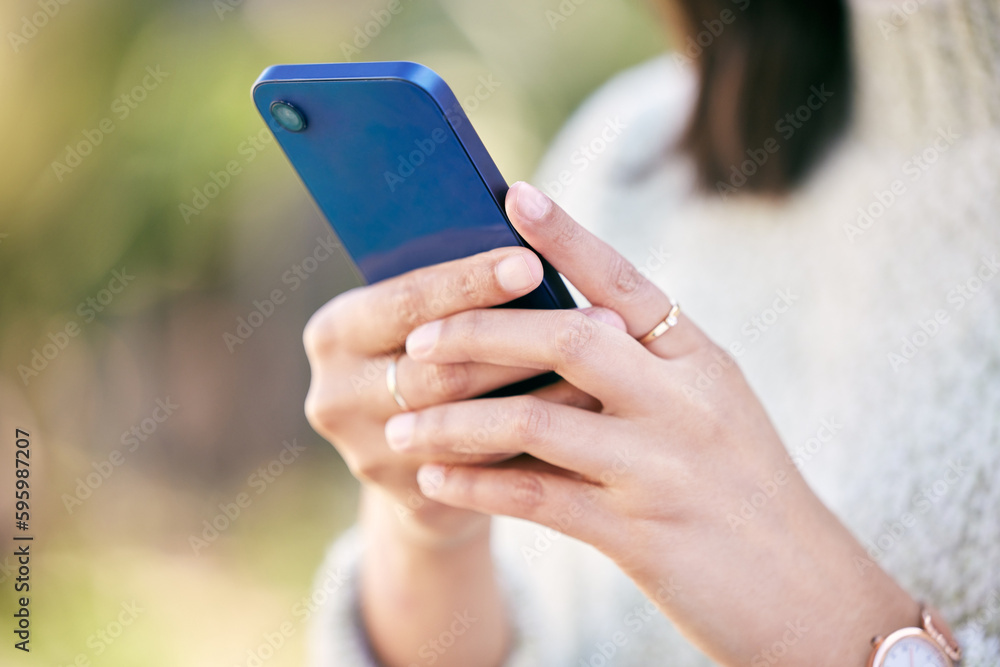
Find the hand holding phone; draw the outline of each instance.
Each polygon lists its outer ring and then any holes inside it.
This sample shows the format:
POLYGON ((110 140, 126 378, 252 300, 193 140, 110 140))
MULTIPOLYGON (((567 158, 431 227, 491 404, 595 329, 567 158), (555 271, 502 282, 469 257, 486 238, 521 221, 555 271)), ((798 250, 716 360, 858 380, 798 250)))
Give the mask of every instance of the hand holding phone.
MULTIPOLYGON (((508 221, 503 204, 508 187, 450 89, 434 71, 413 62, 276 65, 264 71, 252 89, 255 104, 366 282, 373 283, 417 269, 503 247, 527 246, 508 221)), ((543 277, 537 289, 500 306, 539 309, 572 308, 575 304, 559 274, 540 257, 543 277)), ((559 376, 547 374, 492 392, 493 396, 518 394, 555 382, 559 376)))
MULTIPOLYGON (((501 247, 526 245, 511 226, 502 206, 508 187, 450 89, 432 70, 412 62, 278 65, 265 70, 252 89, 255 104, 321 210, 336 232, 364 280, 372 283, 416 269, 501 247)), ((575 305, 559 275, 543 260, 544 279, 537 290, 509 305, 524 308, 567 308, 575 305)))

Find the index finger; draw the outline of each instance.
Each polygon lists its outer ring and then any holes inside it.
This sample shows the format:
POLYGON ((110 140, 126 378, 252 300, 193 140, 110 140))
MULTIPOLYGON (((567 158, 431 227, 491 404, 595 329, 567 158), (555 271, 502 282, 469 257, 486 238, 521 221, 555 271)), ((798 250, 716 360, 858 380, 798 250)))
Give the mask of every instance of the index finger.
MULTIPOLYGON (((613 248, 582 227, 548 197, 527 183, 519 182, 513 185, 508 193, 506 205, 511 222, 526 241, 584 294, 592 304, 613 310, 624 318, 629 334, 636 338, 644 336, 665 319, 672 309, 670 298, 613 248)), ((682 313, 678 323, 668 335, 655 340, 646 347, 663 358, 683 356, 708 342, 707 337, 682 313)))
POLYGON ((375 355, 403 348, 407 334, 421 324, 467 310, 499 305, 529 293, 542 282, 543 270, 539 258, 528 248, 510 247, 492 250, 469 257, 419 269, 372 285, 351 290, 338 296, 319 309, 310 320, 304 334, 308 347, 331 343, 346 346, 360 353, 375 355))

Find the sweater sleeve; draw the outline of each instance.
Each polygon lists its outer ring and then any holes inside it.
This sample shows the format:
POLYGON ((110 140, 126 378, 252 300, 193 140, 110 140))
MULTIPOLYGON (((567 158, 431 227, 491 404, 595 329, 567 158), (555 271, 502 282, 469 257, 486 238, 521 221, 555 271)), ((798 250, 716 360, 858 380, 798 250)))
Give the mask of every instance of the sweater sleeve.
MULTIPOLYGON (((643 667, 658 663, 669 654, 675 667, 704 667, 713 663, 688 644, 612 561, 589 545, 528 522, 507 517, 494 518, 491 547, 498 580, 513 629, 513 638, 504 667, 594 664, 614 656, 616 667, 643 667)), ((370 649, 360 613, 358 575, 364 552, 360 531, 354 526, 333 544, 316 576, 312 596, 313 612, 309 619, 309 667, 381 667, 370 649)), ((430 663, 416 657, 408 667, 422 667, 430 663)))
MULTIPOLYGON (((356 525, 343 534, 330 548, 315 578, 311 598, 316 607, 309 620, 309 666, 314 667, 381 667, 370 648, 360 611, 359 574, 363 553, 360 531, 356 525)), ((540 588, 530 580, 529 574, 508 549, 493 548, 499 581, 513 626, 513 642, 504 667, 531 667, 562 662, 572 648, 552 641, 555 633, 549 631, 542 604, 538 599, 540 588)))
POLYGON ((360 614, 359 575, 362 552, 362 542, 360 532, 356 525, 344 533, 329 549, 322 565, 315 578, 310 599, 315 605, 309 619, 309 666, 314 667, 379 667, 370 649, 360 614))
MULTIPOLYGON (((960 627, 957 631, 956 635, 963 652, 962 667, 1000 667, 1000 639, 994 636, 989 636, 981 625, 974 621, 960 627)), ((997 599, 997 609, 992 613, 1000 612, 1000 599, 997 599)))

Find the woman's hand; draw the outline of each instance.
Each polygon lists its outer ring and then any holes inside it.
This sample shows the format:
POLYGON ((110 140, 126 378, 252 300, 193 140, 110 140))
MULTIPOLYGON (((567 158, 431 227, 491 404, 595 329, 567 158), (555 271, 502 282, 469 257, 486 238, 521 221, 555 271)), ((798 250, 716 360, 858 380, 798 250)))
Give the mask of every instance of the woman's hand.
POLYGON ((304 332, 304 345, 313 371, 305 410, 312 427, 336 446, 354 475, 377 497, 391 504, 399 517, 414 530, 414 536, 431 541, 460 541, 488 526, 488 517, 466 510, 458 510, 427 500, 417 491, 415 478, 421 457, 402 457, 388 450, 383 436, 386 419, 401 411, 386 386, 386 367, 398 357, 397 378, 400 395, 415 409, 475 396, 531 376, 537 372, 480 363, 440 364, 416 361, 400 355, 407 335, 419 324, 474 308, 484 308, 506 302, 532 291, 542 280, 542 268, 537 256, 524 248, 507 248, 411 272, 387 281, 345 292, 325 305, 311 319, 304 332))
MULTIPOLYGON (((476 396, 538 374, 536 370, 473 362, 441 364, 414 360, 402 353, 407 335, 420 324, 462 312, 505 303, 532 291, 542 280, 542 264, 532 251, 513 246, 411 272, 390 280, 342 293, 315 313, 304 331, 304 343, 313 374, 304 410, 315 430, 333 443, 370 495, 390 504, 393 512, 414 530, 413 536, 432 542, 459 542, 473 533, 481 533, 489 518, 479 513, 456 509, 430 501, 418 492, 415 475, 420 464, 429 460, 419 455, 404 457, 389 450, 383 437, 386 420, 401 410, 386 387, 386 366, 397 357, 397 387, 410 408, 417 409, 476 396)), ((565 395, 558 388, 538 392, 549 400, 573 401, 582 407, 599 408, 593 400, 574 391, 565 395)), ((589 316, 621 323, 613 313, 588 308, 589 316)))
POLYGON ((877 567, 861 575, 854 563, 866 553, 809 489, 790 461, 768 417, 731 358, 682 315, 677 326, 646 347, 635 341, 669 313, 671 300, 612 249, 588 233, 533 187, 518 183, 507 196, 508 213, 518 232, 596 305, 611 309, 623 317, 627 332, 572 311, 467 310, 423 324, 410 333, 405 346, 410 357, 426 364, 454 364, 558 372, 568 383, 552 391, 595 397, 603 407, 599 413, 530 396, 453 402, 393 417, 386 425, 387 442, 399 453, 436 461, 421 468, 418 479, 425 496, 455 507, 528 519, 589 542, 611 557, 696 645, 722 664, 811 664, 864 665, 871 636, 915 623, 918 605, 877 567), (757 508, 751 519, 739 515, 745 500, 757 508), (695 385, 701 371, 713 379, 711 386, 695 385), (530 455, 487 466, 487 463, 524 452, 530 455))
MULTIPOLYGON (((498 249, 480 255, 411 272, 397 278, 344 293, 319 310, 306 327, 303 340, 313 372, 305 411, 313 427, 337 447, 353 474, 363 483, 359 524, 364 552, 360 575, 360 605, 369 644, 384 666, 411 665, 416 658, 427 659, 428 641, 452 626, 456 609, 478 619, 445 654, 433 653, 439 667, 501 664, 510 643, 510 627, 492 563, 489 540, 490 517, 473 510, 455 508, 427 499, 417 491, 416 470, 431 458, 421 454, 401 455, 388 449, 383 435, 387 418, 401 410, 387 388, 386 369, 395 358, 398 391, 410 408, 418 409, 477 396, 538 374, 538 370, 476 362, 440 364, 414 360, 401 353, 408 333, 421 324, 466 311, 505 303, 530 292, 542 282, 542 266, 537 256, 525 248, 498 249)), ((594 399, 562 384, 535 392, 540 398, 595 410, 601 406, 594 399)), ((618 315, 601 309, 587 309, 588 315, 624 327, 618 315)), ((478 461, 497 461, 507 455, 480 457, 478 461)))

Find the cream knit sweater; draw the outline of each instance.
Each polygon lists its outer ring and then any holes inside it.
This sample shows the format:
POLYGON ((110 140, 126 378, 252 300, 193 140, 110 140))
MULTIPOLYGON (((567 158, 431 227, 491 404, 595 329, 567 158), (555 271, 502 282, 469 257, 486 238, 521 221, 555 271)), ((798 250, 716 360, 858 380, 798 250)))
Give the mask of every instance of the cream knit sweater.
MULTIPOLYGON (((667 55, 618 76, 588 101, 557 139, 536 180, 580 221, 611 243, 683 304, 687 312, 722 346, 740 343, 738 361, 775 422, 790 454, 820 497, 869 549, 869 558, 894 575, 913 595, 936 604, 957 630, 969 667, 1000 664, 1000 4, 997 0, 855 0, 853 19, 858 82, 854 125, 805 186, 784 204, 695 192, 690 162, 668 149, 683 131, 697 88, 691 72, 677 57, 667 55)), ((495 549, 519 635, 510 666, 580 667, 712 664, 678 635, 610 561, 587 545, 525 522, 503 518, 495 520, 495 549)), ((332 594, 313 620, 313 665, 373 665, 357 623, 355 576, 361 548, 353 531, 337 542, 316 581, 332 594)), ((809 116, 806 105, 797 120, 775 119, 776 145, 809 116)), ((412 665, 430 665, 429 657, 415 654, 412 665)), ((736 168, 752 174, 752 162, 736 168)), ((870 563, 858 562, 858 577, 870 563)))

